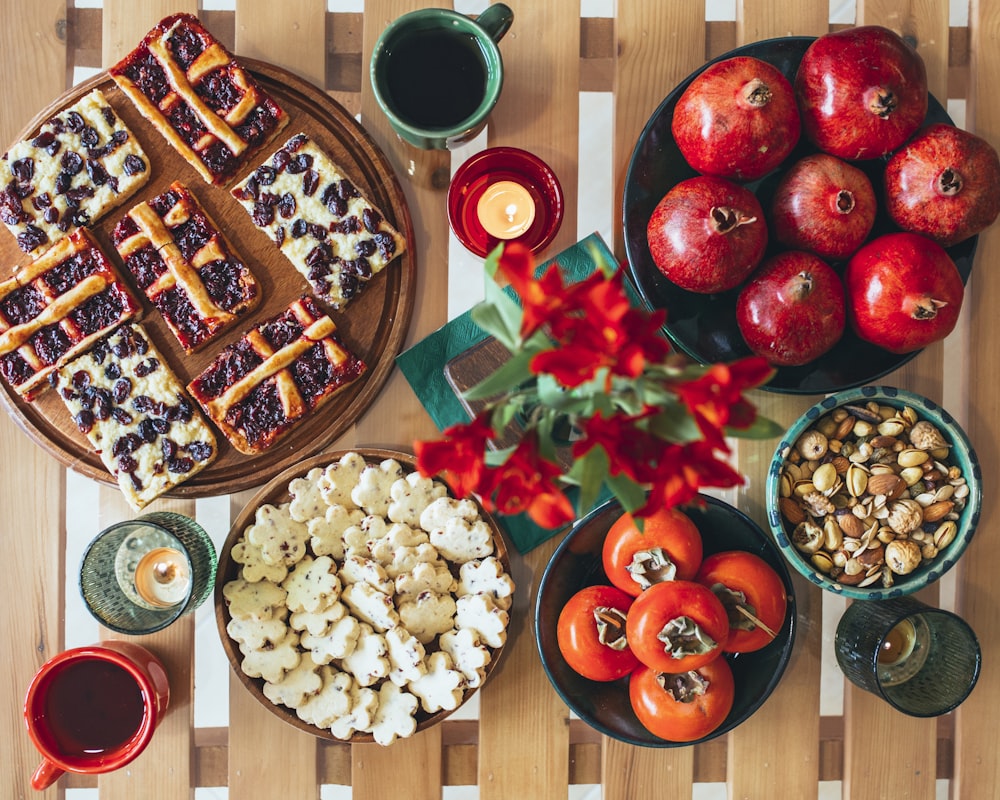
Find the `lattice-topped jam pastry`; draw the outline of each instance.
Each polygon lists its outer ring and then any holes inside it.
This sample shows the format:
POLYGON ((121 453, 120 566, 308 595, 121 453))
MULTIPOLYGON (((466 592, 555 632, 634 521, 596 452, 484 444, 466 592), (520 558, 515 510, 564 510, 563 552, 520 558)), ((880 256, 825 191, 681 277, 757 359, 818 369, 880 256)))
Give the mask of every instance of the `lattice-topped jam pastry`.
POLYGON ((217 454, 217 442, 213 432, 165 359, 157 350, 139 323, 125 323, 93 346, 89 351, 66 364, 50 376, 50 381, 66 405, 81 432, 85 435, 133 508, 139 510, 157 497, 184 482, 208 466, 217 454))
POLYGON ((166 17, 148 33, 137 47, 108 71, 116 83, 141 112, 208 183, 225 186, 260 148, 264 147, 288 122, 287 114, 220 42, 193 15, 181 13, 166 17))
POLYGON ((85 350, 120 323, 137 315, 141 307, 89 232, 84 229, 78 229, 62 239, 35 261, 18 269, 14 276, 0 283, 0 375, 22 396, 29 400, 45 387, 45 380, 52 371, 85 350))
POLYGON ((149 177, 148 160, 137 140, 114 111, 100 90, 96 88, 71 106, 45 121, 34 136, 16 143, 3 157, 0 167, 0 219, 15 236, 22 251, 38 255, 73 229, 90 225, 145 184, 149 177))
POLYGON ((265 231, 308 282, 316 296, 339 309, 363 290, 368 281, 406 250, 406 240, 317 144, 301 133, 289 139, 273 156, 232 189, 232 194, 248 210, 255 225, 265 231))
POLYGON ((238 451, 253 455, 264 451, 296 423, 331 399, 334 394, 361 376, 366 368, 365 363, 342 346, 333 321, 320 310, 313 298, 304 296, 292 302, 285 311, 259 325, 222 351, 208 367, 188 384, 188 390, 238 451))
POLYGON ((167 191, 132 208, 117 224, 112 234, 113 243, 126 266, 148 298, 160 312, 186 352, 191 353, 244 313, 255 307, 260 302, 260 290, 255 278, 188 188, 176 180, 167 191))

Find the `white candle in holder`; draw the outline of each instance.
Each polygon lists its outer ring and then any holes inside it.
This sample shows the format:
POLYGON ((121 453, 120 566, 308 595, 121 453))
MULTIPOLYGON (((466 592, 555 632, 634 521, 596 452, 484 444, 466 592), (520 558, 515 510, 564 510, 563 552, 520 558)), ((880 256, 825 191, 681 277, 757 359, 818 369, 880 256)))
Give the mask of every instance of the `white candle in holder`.
POLYGON ((478 200, 477 215, 481 225, 490 235, 503 240, 513 239, 523 234, 530 228, 535 216, 535 204, 527 188, 513 181, 499 181, 489 186, 478 200))
POLYGON ((167 547, 158 547, 145 554, 136 567, 134 578, 136 591, 143 600, 154 606, 169 607, 184 601, 190 589, 191 577, 188 561, 183 553, 175 549, 167 547))

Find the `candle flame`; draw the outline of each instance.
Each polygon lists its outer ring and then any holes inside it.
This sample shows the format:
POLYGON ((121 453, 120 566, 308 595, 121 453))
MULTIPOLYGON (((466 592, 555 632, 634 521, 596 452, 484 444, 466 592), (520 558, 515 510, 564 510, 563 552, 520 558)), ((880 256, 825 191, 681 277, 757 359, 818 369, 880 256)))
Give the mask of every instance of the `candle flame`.
POLYGON ((506 205, 505 214, 508 222, 513 223, 517 214, 518 210, 518 206, 513 203, 506 205))

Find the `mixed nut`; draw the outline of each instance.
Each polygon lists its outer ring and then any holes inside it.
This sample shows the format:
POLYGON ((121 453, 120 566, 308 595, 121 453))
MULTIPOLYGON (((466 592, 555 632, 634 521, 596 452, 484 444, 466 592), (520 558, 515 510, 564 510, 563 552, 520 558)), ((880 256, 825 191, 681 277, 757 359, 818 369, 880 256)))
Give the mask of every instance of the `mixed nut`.
POLYGON ((793 544, 815 568, 841 584, 863 587, 879 584, 889 588, 898 576, 906 575, 932 560, 954 540, 970 489, 960 467, 949 463, 950 443, 935 425, 921 418, 909 405, 898 409, 872 401, 864 405, 840 405, 817 420, 788 450, 780 477, 778 505, 793 544))

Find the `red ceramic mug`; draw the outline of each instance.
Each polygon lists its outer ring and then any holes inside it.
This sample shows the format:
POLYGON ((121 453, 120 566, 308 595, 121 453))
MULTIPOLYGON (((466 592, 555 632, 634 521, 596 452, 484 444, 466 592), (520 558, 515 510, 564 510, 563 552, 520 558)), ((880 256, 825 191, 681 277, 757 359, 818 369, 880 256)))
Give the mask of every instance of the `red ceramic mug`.
POLYGON ((115 640, 64 651, 46 662, 32 679, 25 700, 24 714, 30 739, 44 758, 30 781, 35 789, 44 790, 66 772, 89 774, 109 772, 124 766, 138 756, 148 743, 169 702, 169 686, 166 672, 161 662, 145 648, 132 642, 115 640))

